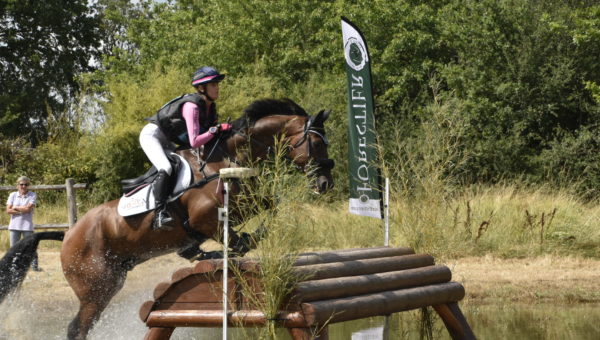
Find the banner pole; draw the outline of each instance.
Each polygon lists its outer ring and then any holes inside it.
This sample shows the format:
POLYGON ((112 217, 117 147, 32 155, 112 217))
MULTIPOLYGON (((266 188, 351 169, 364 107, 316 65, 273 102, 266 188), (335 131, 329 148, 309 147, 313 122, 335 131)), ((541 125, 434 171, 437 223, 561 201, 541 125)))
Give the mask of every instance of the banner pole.
POLYGON ((222 322, 223 334, 223 340, 227 340, 228 314, 227 315, 228 295, 228 238, 228 228, 229 222, 228 213, 229 185, 228 181, 224 181, 224 205, 223 228, 224 226, 223 235, 223 243, 224 247, 223 256, 223 318, 222 322))
POLYGON ((384 242, 384 246, 389 246, 389 179, 387 176, 385 179, 384 206, 384 227, 385 231, 384 242))
MULTIPOLYGON (((384 193, 384 219, 385 229, 384 242, 384 246, 389 246, 389 178, 387 177, 385 178, 384 193)), ((384 321, 382 339, 387 340, 389 339, 390 329, 390 315, 386 315, 384 321)))

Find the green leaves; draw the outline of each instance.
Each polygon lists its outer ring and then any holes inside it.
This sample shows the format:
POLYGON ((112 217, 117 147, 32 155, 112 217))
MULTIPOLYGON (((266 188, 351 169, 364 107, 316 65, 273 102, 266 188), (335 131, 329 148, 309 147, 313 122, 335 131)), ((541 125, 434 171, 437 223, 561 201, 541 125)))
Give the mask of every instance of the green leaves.
POLYGON ((47 1, 13 1, 3 2, 0 14, 0 70, 0 92, 2 96, 0 103, 0 117, 18 115, 15 119, 0 121, 0 131, 8 136, 28 136, 32 141, 43 140, 46 135, 45 121, 49 112, 59 112, 66 109, 78 87, 75 77, 77 74, 91 69, 89 62, 94 56, 100 44, 101 35, 98 29, 99 19, 94 7, 83 0, 64 1, 51 0, 47 1))
MULTIPOLYGON (((41 3, 13 1, 3 3, 1 35, 8 45, 1 45, 0 131, 8 136, 26 134, 46 138, 48 111, 52 116, 66 111, 80 85, 74 76, 89 69, 88 59, 102 52, 100 71, 80 77, 100 101, 104 118, 94 128, 91 138, 110 146, 118 156, 86 149, 97 166, 85 166, 96 172, 91 177, 109 178, 110 168, 124 176, 143 171, 144 161, 136 144, 136 134, 146 118, 170 98, 191 91, 189 76, 200 65, 212 65, 228 75, 219 100, 220 118, 237 117, 252 100, 265 97, 293 97, 312 113, 325 107, 335 110, 327 126, 333 143, 330 152, 336 160, 336 178, 345 178, 346 138, 344 72, 340 17, 345 16, 357 24, 365 35, 372 61, 377 125, 383 149, 395 150, 398 141, 415 143, 404 150, 415 150, 432 136, 430 126, 437 126, 435 134, 454 136, 451 126, 435 125, 445 113, 460 115, 461 137, 455 153, 464 157, 457 181, 488 181, 516 177, 539 181, 564 179, 555 162, 557 152, 564 156, 559 166, 568 170, 569 178, 581 176, 582 171, 593 171, 592 180, 597 169, 575 161, 580 153, 584 164, 595 162, 593 155, 580 149, 594 145, 584 131, 596 132, 600 123, 600 6, 589 1, 582 2, 510 0, 440 0, 432 1, 338 0, 315 2, 295 0, 281 2, 265 0, 243 1, 198 0, 156 1, 98 0, 98 6, 87 7, 87 2, 73 1, 67 6, 54 6, 53 0, 41 3), (133 153, 140 164, 118 165, 133 153), (56 16, 68 24, 54 25, 56 16), (451 102, 452 109, 440 110, 451 102), (34 16, 40 25, 33 25, 34 16)), ((386 151, 386 162, 393 165, 404 157, 386 151)))

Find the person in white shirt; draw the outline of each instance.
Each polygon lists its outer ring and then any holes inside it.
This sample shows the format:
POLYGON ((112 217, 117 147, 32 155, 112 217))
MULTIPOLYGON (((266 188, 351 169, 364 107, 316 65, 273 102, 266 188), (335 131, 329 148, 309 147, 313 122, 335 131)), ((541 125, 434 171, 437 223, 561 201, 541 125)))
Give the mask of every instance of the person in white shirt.
MULTIPOLYGON (((10 193, 6 204, 7 206, 6 211, 11 217, 8 229, 10 234, 10 245, 11 247, 20 240, 34 232, 33 217, 33 213, 37 197, 35 193, 28 190, 30 183, 29 177, 22 176, 17 179, 17 187, 18 191, 10 193)), ((32 265, 32 269, 36 272, 41 270, 38 265, 38 257, 36 252, 32 265)))

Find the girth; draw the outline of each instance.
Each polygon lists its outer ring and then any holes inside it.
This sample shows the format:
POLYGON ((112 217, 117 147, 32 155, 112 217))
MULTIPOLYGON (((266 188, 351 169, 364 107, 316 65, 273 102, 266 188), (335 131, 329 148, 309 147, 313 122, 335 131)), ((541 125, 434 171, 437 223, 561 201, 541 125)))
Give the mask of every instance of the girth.
MULTIPOLYGON (((193 229, 189 224, 189 216, 187 213, 187 209, 181 203, 179 199, 175 201, 175 212, 183 221, 182 226, 187 235, 192 239, 197 241, 202 242, 208 238, 207 236, 193 229)), ((181 192, 183 192, 189 189, 194 188, 201 187, 214 180, 218 178, 220 174, 216 173, 204 178, 192 184, 188 187, 181 192)))

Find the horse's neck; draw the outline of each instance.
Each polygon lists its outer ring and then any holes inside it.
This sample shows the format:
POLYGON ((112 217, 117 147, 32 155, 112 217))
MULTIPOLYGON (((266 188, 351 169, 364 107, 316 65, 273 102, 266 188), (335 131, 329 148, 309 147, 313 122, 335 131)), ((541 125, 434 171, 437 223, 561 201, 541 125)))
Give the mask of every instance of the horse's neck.
POLYGON ((288 122, 294 119, 294 116, 268 116, 255 123, 252 127, 248 128, 243 134, 237 134, 220 142, 221 144, 213 150, 213 146, 206 145, 202 153, 192 150, 187 150, 180 153, 191 165, 194 171, 194 176, 207 176, 218 172, 222 168, 230 167, 247 166, 259 158, 264 158, 269 152, 274 143, 274 136, 281 134, 286 134, 286 127, 288 122), (199 168, 203 168, 203 174, 198 173, 199 168), (253 139, 252 145, 249 144, 249 138, 253 139))
POLYGON ((282 136, 286 138, 289 134, 289 124, 295 121, 298 116, 286 115, 275 115, 271 116, 267 116, 259 120, 248 130, 248 134, 253 139, 251 151, 248 160, 253 161, 259 158, 263 158, 270 153, 271 148, 275 145, 277 136, 282 136))
POLYGON ((235 152, 228 144, 230 143, 225 142, 222 147, 217 148, 211 153, 211 147, 204 146, 204 150, 194 149, 183 150, 178 152, 190 165, 194 174, 194 177, 198 179, 218 173, 221 168, 232 167, 236 167, 235 152))

